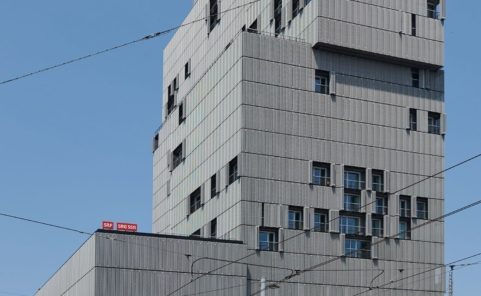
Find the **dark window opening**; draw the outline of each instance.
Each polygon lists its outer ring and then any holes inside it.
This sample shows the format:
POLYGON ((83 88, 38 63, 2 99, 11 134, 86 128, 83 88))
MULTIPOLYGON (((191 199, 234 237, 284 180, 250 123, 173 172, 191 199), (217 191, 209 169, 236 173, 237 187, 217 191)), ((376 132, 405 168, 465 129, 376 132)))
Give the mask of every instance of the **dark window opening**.
POLYGON ((274 18, 275 32, 276 36, 281 33, 282 27, 282 0, 274 0, 274 18))
POLYGON ((372 190, 376 192, 384 192, 384 174, 382 171, 374 170, 372 172, 372 190))
POLYGON ((218 194, 217 189, 217 177, 215 173, 211 178, 211 198, 216 196, 218 194))
POLYGON ((412 33, 411 31, 412 36, 416 36, 417 34, 417 18, 415 14, 413 14, 411 15, 412 33))
POLYGON ((403 217, 410 218, 411 216, 411 197, 407 196, 400 196, 399 200, 399 204, 400 216, 403 217))
POLYGON ((330 165, 325 163, 314 162, 313 164, 312 171, 312 181, 314 185, 326 186, 330 186, 330 165))
POLYGON ((265 223, 265 203, 262 203, 261 206, 261 225, 263 226, 265 223))
POLYGON ((181 143, 180 145, 176 147, 172 154, 172 158, 173 168, 174 170, 183 160, 183 148, 181 143))
POLYGON ((320 70, 316 70, 315 73, 315 91, 318 93, 325 94, 329 94, 330 74, 329 72, 320 70))
POLYGON ((292 18, 294 18, 299 14, 300 10, 300 1, 298 0, 293 0, 292 3, 292 18))
POLYGON ((417 110, 411 108, 409 111, 409 124, 410 130, 415 131, 417 131, 417 110))
POLYGON ((183 102, 179 104, 178 113, 178 115, 179 125, 183 123, 185 120, 184 108, 184 104, 183 102))
POLYGON ((230 161, 229 164, 228 171, 229 169, 229 185, 236 181, 238 178, 238 170, 237 157, 236 157, 230 161))
POLYGON ((174 108, 175 100, 175 92, 172 86, 173 85, 169 85, 168 90, 168 95, 167 110, 167 114, 173 113, 172 112, 174 108))
POLYGON ((159 134, 156 134, 153 139, 153 152, 155 152, 159 147, 159 134))
POLYGON ((288 227, 289 229, 302 230, 303 228, 303 208, 297 207, 289 207, 288 214, 288 227))
POLYGON ((375 213, 381 215, 387 215, 388 213, 388 198, 383 196, 377 196, 376 199, 376 208, 375 213))
POLYGON ((258 33, 258 23, 257 19, 249 26, 248 31, 249 32, 254 33, 258 33))
POLYGON ((427 16, 430 18, 437 19, 439 18, 440 2, 439 0, 428 0, 427 3, 427 16))
POLYGON ((419 88, 420 86, 420 70, 417 68, 413 68, 411 69, 412 87, 419 88))
POLYGON ((261 228, 259 232, 259 249, 262 251, 278 251, 278 231, 277 229, 265 228, 261 228))
POLYGON ((440 134, 441 132, 441 115, 438 113, 433 112, 429 112, 428 115, 428 132, 432 134, 440 134))
POLYGON ((191 234, 191 236, 196 237, 201 237, 201 230, 199 229, 197 230, 191 234))
POLYGON ((201 189, 200 187, 195 190, 195 191, 191 193, 189 197, 190 201, 190 214, 194 213, 197 210, 202 206, 201 197, 201 189))
POLYGON ((210 0, 209 20, 209 30, 212 31, 218 23, 220 19, 219 17, 218 4, 218 0, 210 0))
POLYGON ((215 219, 210 222, 210 237, 212 238, 216 238, 217 236, 217 219, 215 219))
POLYGON ((189 61, 185 64, 184 69, 185 78, 186 80, 189 76, 190 78, 191 72, 191 61, 189 58, 189 61))
POLYGON ((399 239, 406 240, 410 240, 411 238, 411 222, 409 219, 405 219, 401 218, 399 224, 399 239))
POLYGON ((378 218, 373 218, 372 221, 372 236, 379 237, 383 237, 384 233, 384 222, 382 218, 382 217, 378 218))

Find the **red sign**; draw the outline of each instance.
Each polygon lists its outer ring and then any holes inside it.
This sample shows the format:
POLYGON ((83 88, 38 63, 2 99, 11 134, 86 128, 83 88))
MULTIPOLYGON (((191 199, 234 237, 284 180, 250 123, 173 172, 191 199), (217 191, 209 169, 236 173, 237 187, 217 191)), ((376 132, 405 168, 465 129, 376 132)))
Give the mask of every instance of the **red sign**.
POLYGON ((120 231, 133 232, 137 232, 138 227, 137 224, 123 223, 117 223, 117 230, 120 231))
POLYGON ((113 230, 114 228, 114 223, 109 221, 103 221, 102 224, 102 229, 105 230, 113 230))

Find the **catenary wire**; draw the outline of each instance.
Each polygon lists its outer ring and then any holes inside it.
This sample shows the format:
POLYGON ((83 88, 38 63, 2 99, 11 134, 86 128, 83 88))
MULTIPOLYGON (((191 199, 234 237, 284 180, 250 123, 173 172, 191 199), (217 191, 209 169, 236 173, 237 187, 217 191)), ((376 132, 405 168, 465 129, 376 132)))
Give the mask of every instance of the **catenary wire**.
MULTIPOLYGON (((198 22, 205 21, 206 17, 194 20, 180 25, 139 38, 134 40, 92 53, 57 64, 11 78, 0 82, 0 85, 6 84, 38 74, 58 68, 103 54, 125 47, 141 42, 149 40, 165 35, 178 29, 187 26, 191 25, 198 22)), ((209 16, 221 15, 231 11, 236 10, 255 3, 259 2, 261 0, 255 0, 250 2, 227 9, 220 12, 216 14, 209 16)))

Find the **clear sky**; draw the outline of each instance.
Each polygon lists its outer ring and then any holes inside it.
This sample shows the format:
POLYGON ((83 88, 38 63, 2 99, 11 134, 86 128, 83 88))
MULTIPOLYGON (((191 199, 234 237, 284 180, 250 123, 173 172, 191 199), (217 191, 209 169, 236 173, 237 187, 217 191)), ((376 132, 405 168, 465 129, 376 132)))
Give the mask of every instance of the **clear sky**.
MULTIPOLYGON (((0 85, 0 211, 94 232, 103 219, 138 223, 142 232, 151 231, 151 139, 161 120, 162 52, 169 35, 6 85, 0 85)), ((190 8, 192 0, 141 0, 135 1, 115 0, 90 0, 76 1, 54 0, 0 0, 0 80, 141 37, 179 24, 190 8)), ((481 127, 478 121, 481 113, 481 62, 480 57, 481 2, 474 0, 448 1, 446 64, 446 92, 449 123, 446 164, 450 165, 481 151, 481 127)), ((0 217, 0 295, 31 295, 61 266, 87 237, 81 235, 7 219, 0 217)), ((446 219, 446 262, 481 251, 480 207, 446 219)), ((447 174, 446 191, 446 212, 481 198, 477 185, 481 170, 481 159, 447 174)), ((481 265, 456 271, 456 294, 471 295, 480 288, 481 265)))

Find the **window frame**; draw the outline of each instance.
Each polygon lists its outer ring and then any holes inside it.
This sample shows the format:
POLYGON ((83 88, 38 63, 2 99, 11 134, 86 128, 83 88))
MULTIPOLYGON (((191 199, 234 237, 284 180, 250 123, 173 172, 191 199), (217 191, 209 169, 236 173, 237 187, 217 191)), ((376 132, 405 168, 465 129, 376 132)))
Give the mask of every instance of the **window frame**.
POLYGON ((440 135, 441 133, 441 114, 436 112, 428 112, 428 133, 433 134, 440 135))
POLYGON ((312 181, 313 185, 324 186, 330 186, 330 165, 328 164, 317 162, 313 162, 312 167, 312 181), (316 174, 316 172, 319 172, 319 175, 316 174))
POLYGON ((348 235, 364 235, 364 227, 362 227, 362 221, 361 217, 346 215, 342 215, 341 218, 339 225, 340 229, 340 233, 342 233, 348 235))
POLYGON ((354 239, 350 238, 345 240, 344 247, 344 253, 346 257, 354 258, 369 259, 371 258, 371 244, 368 240, 354 239))
POLYGON ((372 190, 376 192, 384 192, 384 176, 382 172, 377 172, 377 171, 372 173, 372 190), (375 182, 375 177, 379 178, 379 182, 375 182))
POLYGON ((201 187, 200 187, 195 190, 189 195, 189 204, 190 214, 192 214, 202 207, 202 200, 201 191, 201 187))
POLYGON ((359 171, 347 169, 345 169, 344 174, 344 186, 346 189, 357 190, 361 190, 365 189, 365 181, 363 177, 363 173, 359 171), (357 181, 356 178, 350 178, 353 176, 358 176, 358 177, 357 181), (349 185, 355 184, 358 186, 353 187, 349 185))
POLYGON ((373 217, 372 220, 372 236, 381 238, 382 237, 384 236, 384 222, 382 218, 383 217, 373 217), (378 223, 378 225, 376 225, 374 224, 378 223))
POLYGON ((429 206, 428 204, 429 202, 427 198, 422 198, 418 197, 416 201, 416 215, 417 219, 428 220, 429 218, 429 206), (424 206, 419 206, 422 205, 424 206))
POLYGON ((183 161, 183 149, 186 149, 183 147, 183 143, 180 143, 174 150, 172 153, 172 170, 175 170, 183 161))
POLYGON ((344 194, 344 198, 343 202, 344 208, 345 211, 356 212, 360 212, 361 208, 361 197, 360 195, 355 193, 345 192, 344 194), (357 200, 353 201, 354 197, 357 200))
POLYGON ((411 131, 417 131, 418 123, 417 109, 411 108, 409 110, 409 126, 411 131))
POLYGON ((329 214, 327 210, 315 210, 314 212, 313 223, 314 223, 313 227, 313 231, 327 233, 329 230, 329 214))
POLYGON ((409 219, 401 219, 399 222, 399 233, 398 235, 399 239, 404 240, 411 240, 411 223, 409 219), (403 229, 403 225, 405 225, 405 229, 403 229))
POLYGON ((259 230, 258 239, 258 247, 260 251, 265 251, 276 252, 279 250, 279 246, 278 231, 277 229, 261 227, 259 230), (262 236, 265 235, 265 238, 262 236))
POLYGON ((228 177, 229 182, 229 186, 230 185, 239 179, 238 170, 238 161, 237 157, 235 157, 229 162, 228 169, 229 179, 228 177))
POLYGON ((289 206, 288 211, 288 229, 295 230, 303 230, 304 223, 303 218, 303 209, 304 208, 300 207, 289 206))
POLYGON ((409 218, 411 217, 412 211, 411 198, 408 196, 400 196, 399 201, 399 213, 400 217, 404 217, 409 218), (406 205, 404 206, 403 207, 403 202, 406 205))
POLYGON ((315 72, 314 88, 316 93, 325 94, 329 94, 330 90, 330 72, 318 69, 316 69, 315 72))

